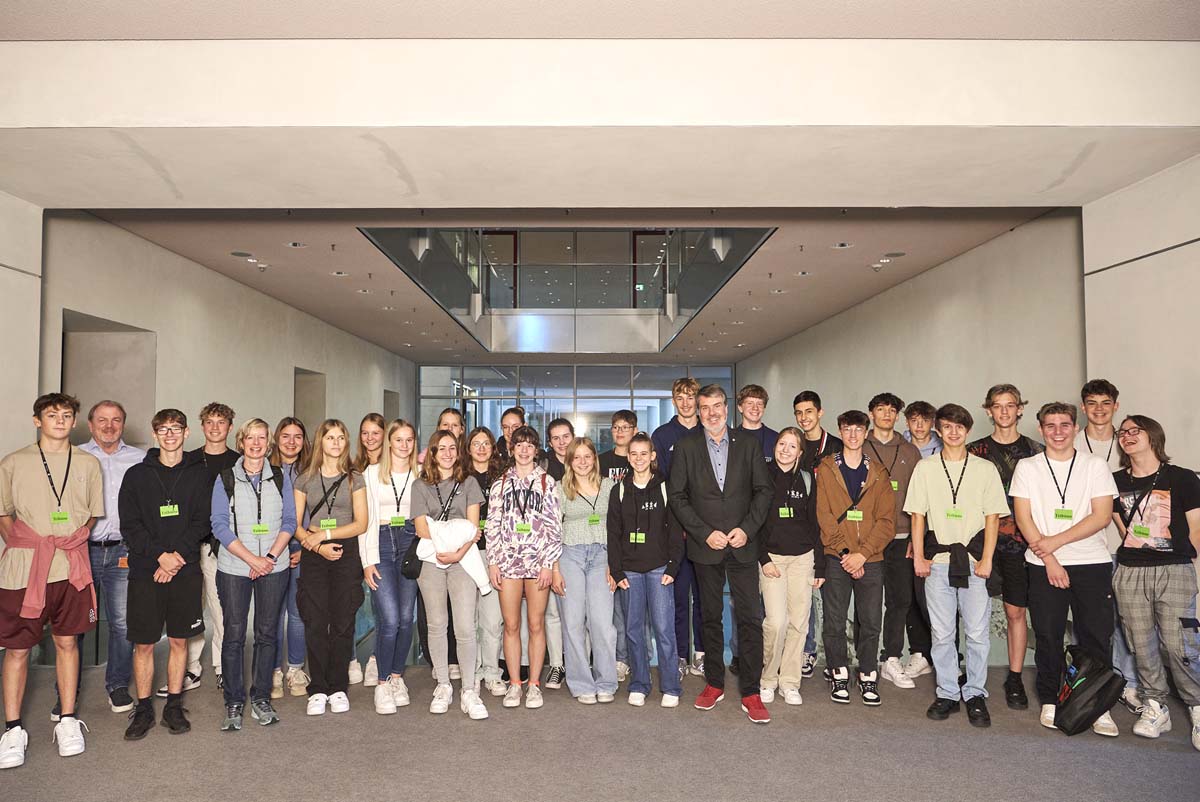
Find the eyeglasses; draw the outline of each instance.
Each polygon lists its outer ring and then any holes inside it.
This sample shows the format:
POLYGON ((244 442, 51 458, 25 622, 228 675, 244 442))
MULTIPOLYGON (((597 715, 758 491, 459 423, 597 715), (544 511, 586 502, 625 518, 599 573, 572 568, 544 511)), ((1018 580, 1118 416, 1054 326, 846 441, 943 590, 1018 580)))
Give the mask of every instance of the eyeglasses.
POLYGON ((634 431, 635 427, 628 425, 612 425, 612 432, 627 432, 634 431))
POLYGON ((1129 427, 1127 428, 1123 428, 1118 431, 1118 437, 1122 439, 1131 438, 1137 438, 1144 430, 1139 427, 1129 427))
POLYGON ((160 436, 177 435, 175 436, 182 435, 183 431, 183 428, 179 426, 163 426, 156 429, 155 433, 160 436))
POLYGON ((861 426, 846 426, 841 428, 841 431, 850 434, 854 434, 863 435, 866 433, 866 429, 861 426))

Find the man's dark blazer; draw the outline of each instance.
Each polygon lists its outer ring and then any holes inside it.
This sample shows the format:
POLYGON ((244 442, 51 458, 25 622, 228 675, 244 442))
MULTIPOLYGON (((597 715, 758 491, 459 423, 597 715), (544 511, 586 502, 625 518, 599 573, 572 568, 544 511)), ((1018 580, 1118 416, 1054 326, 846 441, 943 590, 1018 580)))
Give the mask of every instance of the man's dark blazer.
POLYGON ((718 564, 730 550, 739 562, 748 563, 758 559, 757 541, 759 532, 768 515, 773 493, 772 481, 757 437, 728 429, 729 449, 724 492, 718 485, 708 451, 707 436, 701 425, 680 439, 674 449, 668 487, 670 505, 677 519, 687 533, 687 556, 691 561, 702 564, 718 564), (740 548, 727 547, 723 550, 713 550, 705 541, 714 529, 729 534, 733 528, 740 528, 747 534, 747 543, 740 548))

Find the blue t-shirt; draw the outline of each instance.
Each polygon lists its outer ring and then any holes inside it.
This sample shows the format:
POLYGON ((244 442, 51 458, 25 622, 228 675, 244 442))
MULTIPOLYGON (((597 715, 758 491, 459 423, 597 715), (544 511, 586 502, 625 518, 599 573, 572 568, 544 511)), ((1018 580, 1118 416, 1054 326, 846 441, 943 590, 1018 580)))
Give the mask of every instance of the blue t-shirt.
POLYGON ((862 488, 866 481, 868 472, 865 458, 857 468, 851 468, 841 461, 839 466, 849 494, 851 499, 854 504, 858 503, 862 488))

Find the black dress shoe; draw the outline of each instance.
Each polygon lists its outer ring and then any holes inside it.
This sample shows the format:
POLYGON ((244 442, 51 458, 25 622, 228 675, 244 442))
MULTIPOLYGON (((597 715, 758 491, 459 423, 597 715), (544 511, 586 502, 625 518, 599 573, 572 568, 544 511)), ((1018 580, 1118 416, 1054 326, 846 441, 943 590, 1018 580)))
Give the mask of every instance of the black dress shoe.
POLYGON ((932 704, 928 708, 926 714, 929 719, 938 721, 948 719, 951 713, 959 712, 960 704, 958 700, 953 700, 936 697, 932 704))
POLYGON ((130 717, 130 722, 124 734, 124 739, 130 741, 141 740, 154 727, 156 720, 155 712, 152 706, 137 707, 130 717))
POLYGON ((1022 677, 1020 673, 1010 671, 1004 683, 1005 700, 1009 708, 1019 710, 1023 710, 1027 709, 1029 704, 1027 695, 1023 686, 1022 677))
POLYGON ((990 727, 991 722, 989 713, 986 706, 985 698, 981 695, 967 700, 966 705, 969 722, 973 726, 981 728, 990 727))

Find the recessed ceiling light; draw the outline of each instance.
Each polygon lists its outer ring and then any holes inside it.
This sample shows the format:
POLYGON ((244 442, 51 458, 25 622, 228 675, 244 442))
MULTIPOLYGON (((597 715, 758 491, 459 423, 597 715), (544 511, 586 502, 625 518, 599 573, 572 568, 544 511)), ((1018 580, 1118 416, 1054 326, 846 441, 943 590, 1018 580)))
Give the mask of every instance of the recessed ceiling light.
POLYGON ((404 325, 411 325, 411 321, 409 320, 405 320, 401 322, 404 325))
POLYGON ((734 346, 737 348, 741 348, 745 347, 745 343, 739 343, 734 346))
POLYGON ((381 311, 394 311, 396 307, 392 306, 383 306, 381 311))
POLYGON ((770 290, 770 294, 775 295, 781 295, 787 293, 787 289, 775 288, 770 290))
POLYGON ((881 263, 888 263, 892 260, 891 259, 886 257, 884 257, 877 260, 881 263))
POLYGON ((731 325, 744 325, 744 321, 740 320, 735 320, 730 322, 731 325))
POLYGON ((434 338, 430 340, 430 342, 435 343, 440 343, 442 339, 438 338, 434 338))
POLYGON ((762 311, 760 306, 752 306, 750 311, 762 311))
POLYGON ((902 257, 906 255, 906 253, 897 251, 898 252, 890 252, 884 255, 890 258, 898 258, 902 257))
POLYGON ((830 247, 833 249, 847 249, 853 247, 853 243, 846 242, 837 242, 830 247))
POLYGON ((799 271, 794 274, 798 277, 806 277, 810 275, 811 275, 809 271, 799 271))
POLYGON ((405 344, 404 342, 404 346, 408 348, 412 348, 414 344, 406 342, 405 344))
POLYGON ((246 261, 252 263, 256 263, 259 261, 255 258, 253 257, 250 257, 246 258, 246 261))
POLYGON ((715 339, 708 339, 705 341, 711 344, 717 344, 719 341, 715 339))
POLYGON ((695 350, 699 351, 703 351, 707 350, 705 346, 697 346, 695 350))
POLYGON ((357 290, 357 293, 362 294, 370 294, 371 290, 365 288, 361 288, 357 290))
POLYGON ((307 247, 306 243, 295 241, 286 243, 287 247, 296 248, 302 248, 307 247))
POLYGON ((252 256, 252 254, 248 252, 242 251, 232 251, 229 255, 236 257, 243 258, 252 256))
POLYGON ((332 270, 331 275, 335 277, 348 277, 350 274, 347 272, 338 270, 333 272, 332 270))
POLYGON ((260 269, 264 269, 270 266, 269 263, 259 261, 258 265, 260 269))

